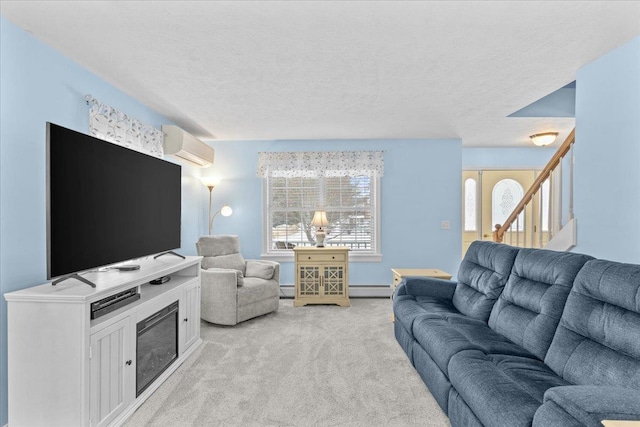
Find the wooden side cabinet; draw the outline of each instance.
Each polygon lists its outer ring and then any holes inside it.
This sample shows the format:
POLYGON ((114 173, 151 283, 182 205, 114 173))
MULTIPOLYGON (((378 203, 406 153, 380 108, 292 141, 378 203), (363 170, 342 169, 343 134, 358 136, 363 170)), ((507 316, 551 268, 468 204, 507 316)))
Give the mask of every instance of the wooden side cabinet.
POLYGON ((295 291, 294 306, 297 307, 309 304, 336 304, 342 306, 350 306, 348 291, 348 255, 349 249, 345 247, 326 247, 322 248, 312 247, 294 248, 295 260, 295 291))

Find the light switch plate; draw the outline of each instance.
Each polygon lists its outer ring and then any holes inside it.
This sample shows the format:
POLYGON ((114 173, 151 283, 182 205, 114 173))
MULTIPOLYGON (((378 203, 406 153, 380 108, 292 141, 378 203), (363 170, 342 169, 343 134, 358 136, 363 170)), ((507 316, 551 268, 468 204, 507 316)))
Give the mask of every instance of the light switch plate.
POLYGON ((450 228, 450 221, 446 220, 448 221, 441 221, 441 228, 445 230, 449 230, 450 228))

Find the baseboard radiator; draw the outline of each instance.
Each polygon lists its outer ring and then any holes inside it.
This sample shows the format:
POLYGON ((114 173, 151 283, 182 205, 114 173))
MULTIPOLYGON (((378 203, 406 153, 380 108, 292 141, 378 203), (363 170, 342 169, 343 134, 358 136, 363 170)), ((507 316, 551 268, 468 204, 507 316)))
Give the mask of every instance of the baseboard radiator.
MULTIPOLYGON (((349 286, 349 298, 389 298, 391 294, 391 290, 390 285, 358 285, 354 286, 349 286)), ((280 288, 281 294, 281 298, 293 298, 295 294, 295 290, 294 285, 281 284, 280 288)))

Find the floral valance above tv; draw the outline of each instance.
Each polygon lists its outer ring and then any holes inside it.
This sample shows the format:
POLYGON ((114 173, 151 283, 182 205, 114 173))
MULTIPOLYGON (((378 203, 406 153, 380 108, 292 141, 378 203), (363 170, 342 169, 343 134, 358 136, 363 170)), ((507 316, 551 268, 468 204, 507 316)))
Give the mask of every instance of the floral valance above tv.
POLYGON ((257 175, 264 178, 269 177, 333 177, 346 176, 353 177, 365 175, 383 177, 384 169, 383 151, 329 151, 325 152, 259 152, 257 175))
POLYGON ((90 107, 89 114, 89 130, 90 134, 97 137, 122 146, 160 158, 163 158, 163 134, 161 130, 145 124, 136 119, 130 118, 127 114, 123 113, 108 105, 102 103, 94 98, 90 95, 86 95, 85 100, 90 107))

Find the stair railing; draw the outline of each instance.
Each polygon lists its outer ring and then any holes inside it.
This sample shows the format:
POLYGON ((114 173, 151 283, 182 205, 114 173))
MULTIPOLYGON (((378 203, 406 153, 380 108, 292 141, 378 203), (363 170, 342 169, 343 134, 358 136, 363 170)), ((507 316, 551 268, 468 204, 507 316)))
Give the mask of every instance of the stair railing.
POLYGON ((502 225, 496 223, 493 235, 494 241, 508 243, 512 245, 524 247, 544 247, 562 227, 562 206, 563 192, 561 187, 562 161, 565 156, 570 155, 569 187, 567 196, 568 200, 568 221, 573 220, 573 145, 575 141, 575 129, 573 129, 528 190, 510 215, 502 225), (543 230, 543 201, 546 196, 549 204, 547 222, 547 230, 543 230), (527 207, 536 200, 538 205, 537 220, 530 218, 527 207), (527 230, 527 223, 535 223, 527 230), (550 181, 548 185, 544 185, 546 181, 550 181))

